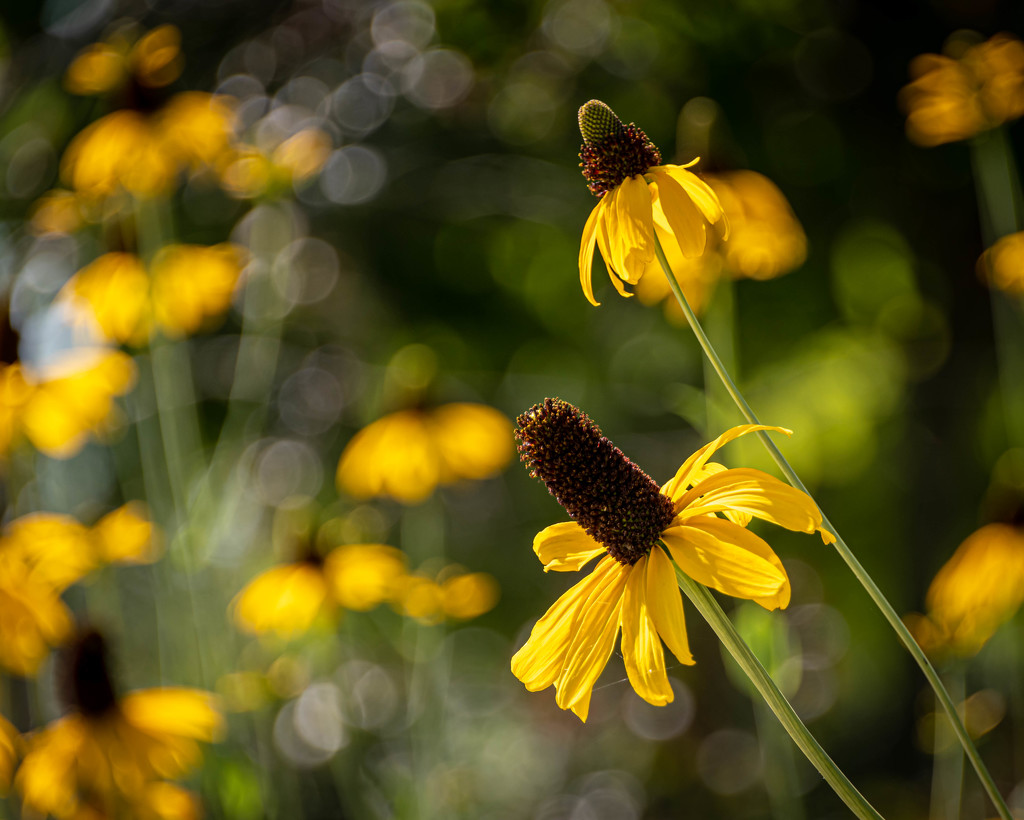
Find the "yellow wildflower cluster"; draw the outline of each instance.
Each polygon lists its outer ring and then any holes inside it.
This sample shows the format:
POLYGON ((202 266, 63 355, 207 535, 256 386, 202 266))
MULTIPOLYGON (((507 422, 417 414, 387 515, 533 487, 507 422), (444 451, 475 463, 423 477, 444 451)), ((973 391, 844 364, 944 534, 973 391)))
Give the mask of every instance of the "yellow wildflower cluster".
POLYGON ((1001 238, 982 254, 978 261, 977 270, 979 277, 990 286, 1011 295, 1017 296, 1024 295, 1024 232, 1017 232, 1001 238))
POLYGON ((255 577, 236 597, 232 605, 235 623, 244 631, 256 634, 274 633, 285 639, 306 632, 320 618, 329 622, 337 617, 339 609, 363 612, 389 602, 403 614, 428 622, 439 621, 446 617, 459 620, 473 618, 491 609, 497 601, 497 584, 491 576, 481 573, 463 573, 452 566, 436 580, 421 575, 408 573, 405 555, 400 550, 381 544, 350 544, 337 547, 322 558, 313 555, 296 562, 275 566, 255 577))
POLYGON ((60 645, 70 634, 73 622, 70 612, 60 597, 63 591, 103 565, 113 563, 145 563, 156 559, 156 553, 152 526, 140 504, 130 503, 109 513, 90 528, 67 516, 49 513, 33 513, 14 520, 4 530, 0 540, 0 666, 18 675, 34 675, 52 647, 60 645))
POLYGON ((24 434, 35 447, 53 458, 68 458, 81 450, 90 435, 101 435, 116 423, 114 398, 127 392, 135 385, 136 367, 131 358, 119 351, 101 348, 75 350, 62 356, 40 371, 17 362, 0 368, 0 455, 6 454, 19 435, 24 434))
POLYGON ((910 66, 911 83, 902 89, 900 99, 907 116, 906 127, 908 138, 916 144, 927 147, 966 139, 1024 115, 1024 43, 1009 34, 997 34, 988 41, 966 47, 961 41, 952 41, 947 48, 949 55, 926 54, 915 57, 910 66))

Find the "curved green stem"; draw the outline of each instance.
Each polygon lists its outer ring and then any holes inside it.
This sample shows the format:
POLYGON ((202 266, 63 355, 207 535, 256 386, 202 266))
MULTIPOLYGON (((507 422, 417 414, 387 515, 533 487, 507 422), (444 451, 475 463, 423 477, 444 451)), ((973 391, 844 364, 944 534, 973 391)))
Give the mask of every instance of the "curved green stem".
POLYGON ((810 732, 713 597, 708 589, 695 581, 675 566, 677 582, 680 588, 705 619, 800 749, 851 811, 862 820, 882 820, 881 816, 869 803, 836 765, 810 732))
MULTIPOLYGON (((897 613, 823 512, 823 529, 835 537, 835 548, 921 669, 948 718, 965 752, 1002 820, 1013 820, 1012 815, 967 731, 952 700, 934 668, 897 613)), ((655 250, 669 284, 695 336, 729 394, 747 421, 752 424, 760 424, 759 420, 736 386, 714 349, 687 301, 656 236, 655 250)), ((757 435, 791 485, 810 495, 805 486, 776 445, 764 431, 758 431, 757 435)))

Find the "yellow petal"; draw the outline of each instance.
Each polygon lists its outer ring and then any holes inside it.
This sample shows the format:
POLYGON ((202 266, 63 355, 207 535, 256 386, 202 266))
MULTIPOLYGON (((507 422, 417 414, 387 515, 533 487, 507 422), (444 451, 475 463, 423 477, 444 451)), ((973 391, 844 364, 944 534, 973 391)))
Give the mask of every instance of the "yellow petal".
POLYGON ((320 612, 326 598, 327 588, 323 573, 313 565, 305 563, 296 563, 273 567, 253 579, 239 594, 231 604, 236 625, 245 631, 258 634, 273 632, 285 637, 306 631, 320 612))
POLYGON ((104 562, 149 563, 155 560, 158 552, 153 537, 153 525, 148 519, 144 505, 138 502, 130 502, 106 515, 97 522, 92 529, 91 534, 95 544, 98 558, 104 562))
POLYGON ((352 544, 341 546, 333 550, 326 556, 323 567, 323 573, 337 602, 347 609, 358 611, 368 611, 379 604, 392 599, 399 580, 406 572, 406 558, 400 550, 383 544, 352 544))
POLYGON ((695 663, 689 648, 681 596, 676 580, 674 569, 669 558, 660 547, 654 547, 648 558, 647 581, 647 607, 659 635, 679 662, 686 665, 691 665, 695 663))
POLYGON ((677 499, 677 521, 682 521, 692 516, 699 516, 717 512, 732 511, 750 515, 794 531, 813 533, 821 528, 822 518, 817 506, 807 494, 767 474, 753 468, 734 468, 706 478, 677 499))
MULTIPOLYGON (((685 166, 668 165, 650 169, 652 171, 660 171, 675 181, 700 211, 703 217, 708 223, 713 224, 725 219, 725 215, 718 197, 710 186, 699 177, 686 169, 697 163, 697 159, 685 166)), ((728 225, 724 225, 723 239, 728 238, 728 225)))
POLYGON ((579 612, 604 577, 599 571, 602 564, 561 596, 535 625, 527 642, 512 658, 511 668, 514 675, 531 691, 541 691, 554 683, 563 669, 563 662, 573 634, 573 627, 579 612))
POLYGON ((564 666, 556 682, 556 702, 560 708, 570 709, 588 695, 611 655, 619 630, 623 591, 630 570, 609 556, 599 564, 593 573, 600 577, 591 594, 579 611, 577 621, 573 626, 573 635, 565 656, 564 666))
POLYGON ((737 544, 736 531, 749 532, 728 521, 719 521, 730 529, 709 529, 705 526, 679 526, 670 528, 663 533, 662 538, 681 570, 698 582, 731 596, 761 602, 779 595, 788 583, 786 572, 765 558, 746 548, 747 541, 737 544))
POLYGON ((674 478, 664 485, 661 491, 676 501, 694 481, 694 475, 698 475, 713 454, 724 445, 745 434, 761 430, 771 430, 791 435, 793 431, 780 427, 761 425, 741 425, 729 429, 717 438, 700 449, 690 456, 679 469, 674 478))
POLYGON ((593 539, 575 522, 565 522, 549 526, 536 535, 532 548, 544 566, 545 572, 550 570, 561 571, 575 571, 580 569, 591 560, 605 552, 604 548, 593 539))
POLYGON ((666 173, 652 172, 658 187, 659 204, 684 257, 693 258, 703 254, 707 240, 705 222, 699 210, 679 184, 666 173))
POLYGON ((592 269, 595 246, 597 239, 597 230, 603 199, 591 212, 587 220, 582 234, 579 258, 580 281, 585 295, 589 302, 595 306, 599 305, 593 294, 592 281, 592 269))
POLYGON ((492 476, 506 466, 513 456, 513 424, 504 414, 492 407, 476 403, 449 403, 437 407, 428 415, 428 428, 439 455, 441 467, 441 482, 445 484, 464 479, 477 480, 492 476))
POLYGON ((645 555, 630 568, 623 596, 621 620, 622 634, 621 645, 625 667, 629 681, 639 696, 652 705, 662 706, 672 701, 674 696, 666 674, 664 656, 659 636, 648 609, 647 593, 648 559, 645 555))
POLYGON ((732 543, 767 561, 786 577, 786 582, 775 595, 751 599, 768 610, 785 609, 790 602, 791 588, 783 563, 769 545, 761 538, 744 527, 729 521, 710 517, 689 522, 689 526, 706 532, 722 541, 732 543))
POLYGON ((217 705, 217 698, 210 693, 200 690, 181 687, 161 687, 133 692, 125 696, 120 703, 121 711, 132 725, 150 734, 182 737, 209 742, 219 737, 224 730, 224 722, 217 705))
POLYGON ((631 284, 637 284, 647 263, 654 259, 653 224, 651 193, 647 183, 641 175, 627 177, 617 189, 615 202, 619 244, 618 251, 622 266, 619 270, 620 276, 631 284))

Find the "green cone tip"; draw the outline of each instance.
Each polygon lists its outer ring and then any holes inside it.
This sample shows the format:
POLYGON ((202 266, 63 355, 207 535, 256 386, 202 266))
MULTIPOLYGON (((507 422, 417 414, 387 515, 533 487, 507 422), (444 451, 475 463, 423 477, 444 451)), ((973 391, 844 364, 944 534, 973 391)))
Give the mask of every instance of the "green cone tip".
POLYGON ((601 140, 625 130, 623 124, 610 107, 599 100, 590 100, 579 109, 578 116, 579 127, 585 142, 589 143, 601 140))

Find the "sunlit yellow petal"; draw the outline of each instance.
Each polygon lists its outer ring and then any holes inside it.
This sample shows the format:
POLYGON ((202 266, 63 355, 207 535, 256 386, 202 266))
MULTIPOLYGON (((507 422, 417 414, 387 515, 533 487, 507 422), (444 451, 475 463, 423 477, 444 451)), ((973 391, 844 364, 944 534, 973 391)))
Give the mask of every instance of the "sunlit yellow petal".
POLYGON ((638 176, 625 178, 616 191, 615 201, 616 209, 615 217, 617 226, 619 247, 616 258, 621 260, 620 276, 628 283, 635 284, 639 281, 645 267, 654 257, 652 204, 650 191, 644 177, 638 176))
POLYGON ((224 723, 215 696, 202 690, 179 687, 164 687, 136 691, 125 696, 120 703, 121 711, 133 726, 155 736, 163 735, 183 737, 208 742, 218 739, 224 732, 224 723))
POLYGON ((144 86, 155 88, 165 86, 177 79, 183 67, 183 61, 180 51, 180 33, 176 26, 166 24, 157 27, 143 35, 135 45, 130 56, 138 81, 144 86))
POLYGON ((471 619, 490 611, 497 604, 500 594, 500 588, 495 578, 487 573, 475 572, 463 574, 448 578, 441 583, 442 606, 445 617, 463 620, 471 619))
MULTIPOLYGON (((667 165, 650 170, 663 173, 668 176, 681 186, 687 197, 697 206, 702 216, 708 223, 713 224, 725 219, 725 215, 718 197, 712 188, 698 176, 687 169, 695 164, 697 159, 685 166, 667 165)), ((728 228, 727 223, 723 222, 723 239, 728 238, 728 228)))
POLYGON ((603 670, 613 650, 616 637, 619 631, 623 592, 630 569, 608 557, 602 561, 593 572, 600 579, 578 613, 570 643, 565 654, 564 666, 556 682, 556 702, 560 708, 569 709, 589 693, 603 670))
POLYGON ((327 586, 322 572, 315 566, 304 562, 273 567, 253 579, 231 603, 236 625, 245 631, 258 634, 272 632, 287 637, 306 631, 311 625, 323 607, 327 593, 327 586))
POLYGON ((575 522, 565 522, 549 526, 535 536, 533 546, 534 551, 544 566, 545 571, 575 571, 580 569, 591 560, 605 552, 604 547, 595 541, 575 522))
POLYGON ((337 481, 340 489, 357 498, 365 498, 381 495, 388 495, 407 504, 415 504, 424 500, 433 492, 440 480, 442 467, 438 453, 432 442, 423 412, 410 410, 388 415, 362 429, 351 440, 343 452, 338 464, 337 481))
POLYGON ((156 254, 151 263, 153 315, 158 325, 170 336, 191 334, 223 315, 228 309, 242 270, 243 254, 239 247, 226 243, 214 246, 180 245, 166 245, 156 254))
POLYGON ((698 208, 691 200, 679 183, 665 172, 652 172, 657 185, 660 206, 683 256, 689 258, 700 256, 704 251, 707 239, 705 222, 698 208))
POLYGON ((448 483, 463 479, 478 480, 494 475, 509 463, 513 454, 513 427, 511 421, 499 411, 486 405, 473 403, 450 403, 435 407, 429 416, 429 431, 440 458, 442 483, 448 483))
POLYGON ((5 795, 10 785, 16 761, 20 753, 21 745, 21 739, 15 727, 8 721, 0 715, 0 796, 5 795))
POLYGON ((648 558, 646 600, 649 613, 659 635, 680 663, 690 665, 695 662, 689 648, 681 596, 670 559, 660 547, 654 547, 648 558))
POLYGON ((154 538, 153 526, 149 519, 144 504, 133 502, 124 505, 101 518, 93 527, 92 534, 98 558, 104 562, 149 563, 156 559, 158 552, 154 538))
MULTIPOLYGON (((785 572, 767 560, 734 542, 720 538, 718 533, 700 527, 683 525, 670 528, 663 533, 662 539, 669 549, 673 559, 682 571, 698 582, 731 596, 760 602, 777 596, 789 582, 785 572)), ((721 522, 737 529, 743 529, 729 522, 721 522)))
POLYGON ((600 218, 600 210, 603 204, 599 201, 597 205, 591 212, 585 224, 581 240, 579 259, 580 282, 586 297, 591 304, 595 306, 601 304, 594 298, 592 283, 592 271, 594 251, 597 240, 597 229, 600 218))
POLYGON ((336 601, 348 610, 367 611, 382 603, 392 599, 397 589, 396 584, 406 572, 406 558, 400 550, 381 544, 352 544, 338 547, 330 552, 325 559, 323 572, 336 601))
POLYGON ((666 674, 664 656, 660 638, 650 614, 647 601, 648 559, 645 555, 630 568, 623 595, 621 618, 622 637, 621 644, 625 668, 629 681, 639 696, 652 705, 661 706, 671 702, 674 696, 666 674))
POLYGON ((150 321, 150 282, 139 257, 132 253, 112 252, 102 255, 78 272, 62 289, 60 298, 83 303, 105 336, 113 341, 138 345, 148 338, 150 321))

